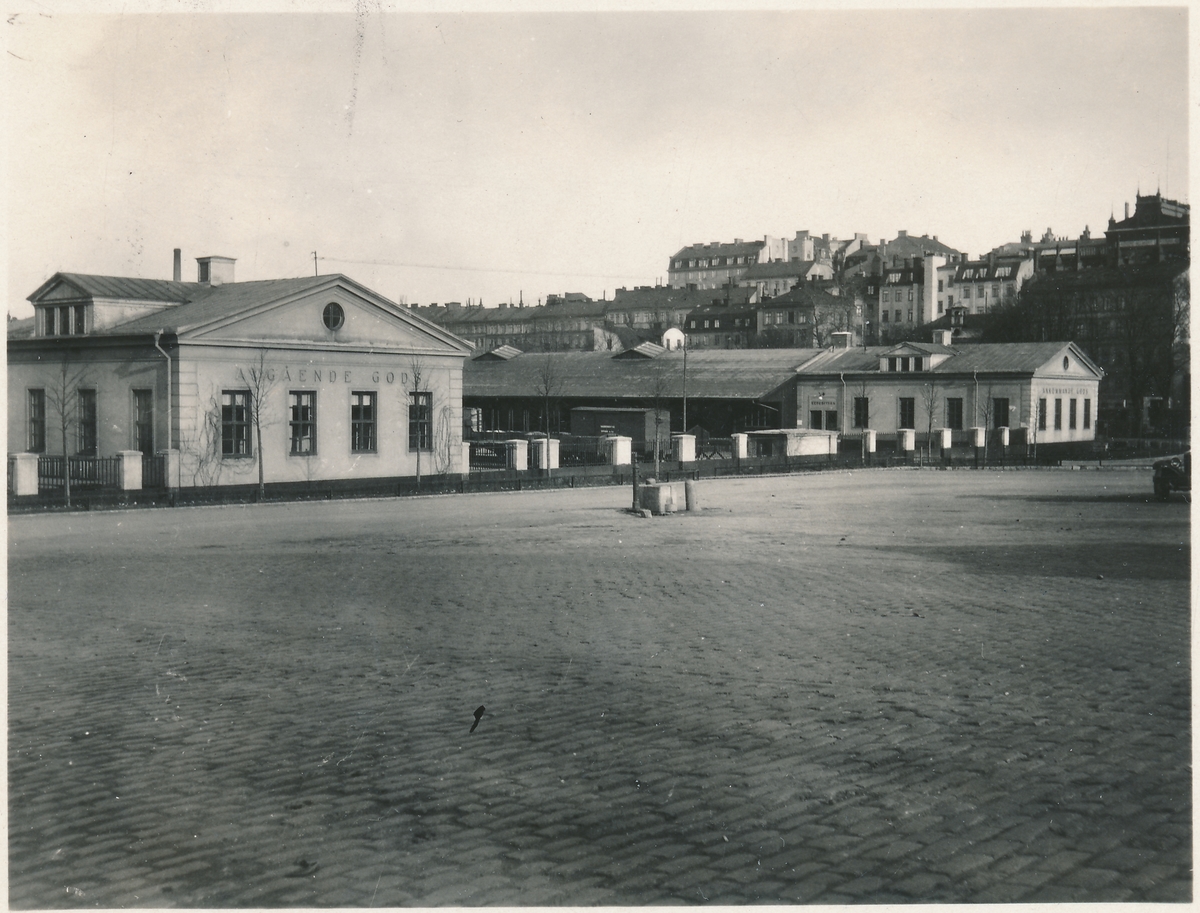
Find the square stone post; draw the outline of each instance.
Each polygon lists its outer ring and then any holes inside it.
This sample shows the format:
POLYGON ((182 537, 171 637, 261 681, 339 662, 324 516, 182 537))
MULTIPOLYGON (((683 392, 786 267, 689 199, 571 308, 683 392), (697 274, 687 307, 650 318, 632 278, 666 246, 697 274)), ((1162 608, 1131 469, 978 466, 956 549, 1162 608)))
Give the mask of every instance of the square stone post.
POLYGON ((672 434, 672 441, 673 459, 678 462, 683 463, 694 462, 696 458, 695 451, 695 434, 672 434))
POLYGON ((116 454, 119 459, 119 470, 120 488, 125 491, 142 489, 142 451, 121 451, 116 454))
POLYGON ((35 453, 17 453, 9 457, 14 460, 13 485, 13 494, 19 496, 38 495, 38 463, 39 455, 35 453))
POLYGON ((632 461, 631 455, 632 438, 624 436, 609 436, 606 440, 610 464, 614 466, 630 465, 632 461))
POLYGON ((519 439, 505 441, 506 449, 506 468, 514 470, 523 471, 528 468, 528 441, 519 439))
POLYGON ((169 490, 177 490, 181 484, 181 474, 180 451, 170 450, 159 451, 158 456, 163 459, 164 473, 164 485, 169 490))

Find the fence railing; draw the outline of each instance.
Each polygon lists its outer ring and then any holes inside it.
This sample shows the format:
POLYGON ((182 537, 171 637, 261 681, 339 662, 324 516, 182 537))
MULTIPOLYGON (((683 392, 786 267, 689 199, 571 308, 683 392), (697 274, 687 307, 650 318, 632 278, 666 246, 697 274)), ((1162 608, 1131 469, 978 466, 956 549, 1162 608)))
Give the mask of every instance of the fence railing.
POLYGON ((609 462, 609 456, 604 437, 571 435, 559 438, 559 467, 591 465, 602 465, 609 462))
POLYGON ((43 455, 38 457, 38 484, 39 492, 54 491, 64 488, 64 476, 68 471, 72 489, 81 489, 120 488, 120 458, 67 457, 52 455, 43 455))
POLYGON ((162 455, 143 455, 142 462, 142 488, 166 488, 166 457, 162 455))
POLYGON ((478 470, 505 469, 507 465, 506 452, 506 445, 501 441, 488 442, 480 441, 472 441, 470 445, 470 464, 469 469, 473 471, 478 470))

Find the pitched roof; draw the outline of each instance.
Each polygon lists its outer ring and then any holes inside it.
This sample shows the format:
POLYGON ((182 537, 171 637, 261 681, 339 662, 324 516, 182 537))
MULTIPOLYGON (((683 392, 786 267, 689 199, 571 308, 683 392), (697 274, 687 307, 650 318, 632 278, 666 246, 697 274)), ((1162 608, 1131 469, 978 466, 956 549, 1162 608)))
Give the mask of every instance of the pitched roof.
POLYGON ((208 288, 208 284, 127 277, 102 276, 86 274, 57 272, 26 299, 33 302, 62 280, 79 289, 81 296, 144 301, 176 302, 181 303, 191 300, 199 293, 208 288))
MULTIPOLYGON (((654 358, 616 358, 606 352, 570 352, 526 355, 506 361, 471 360, 464 365, 463 398, 534 398, 548 364, 559 380, 558 398, 646 401, 653 396, 654 388, 662 378, 664 396, 675 398, 683 396, 683 351, 678 349, 665 352, 654 358)), ((809 355, 804 350, 766 349, 762 350, 698 350, 687 353, 687 394, 688 398, 751 400, 764 398, 793 377, 796 366, 809 355)))
MULTIPOLYGON (((1066 349, 1071 349, 1076 359, 1087 365, 1100 376, 1103 372, 1072 342, 964 344, 947 347, 934 344, 909 342, 902 345, 933 353, 946 352, 951 356, 925 373, 945 375, 998 374, 1030 374, 1054 360, 1066 349)), ((841 349, 826 349, 798 368, 796 373, 804 375, 823 375, 845 373, 879 373, 879 359, 888 355, 896 346, 872 346, 867 348, 841 349)))
POLYGON ((766 243, 763 239, 762 240, 709 244, 698 243, 687 246, 672 255, 671 259, 686 258, 698 258, 718 256, 756 255, 766 243))
POLYGON ((806 277, 816 262, 811 260, 794 260, 788 261, 781 260, 752 264, 746 271, 742 279, 749 281, 758 279, 806 277))
POLYGON ((833 307, 840 306, 853 308, 855 304, 854 299, 834 295, 810 283, 802 283, 780 295, 760 302, 760 308, 806 306, 818 306, 833 307))

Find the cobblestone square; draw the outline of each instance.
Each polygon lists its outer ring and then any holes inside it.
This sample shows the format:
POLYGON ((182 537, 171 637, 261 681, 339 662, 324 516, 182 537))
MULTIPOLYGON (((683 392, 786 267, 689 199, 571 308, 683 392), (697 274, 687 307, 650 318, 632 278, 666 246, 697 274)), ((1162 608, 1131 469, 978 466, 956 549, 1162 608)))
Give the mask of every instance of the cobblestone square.
POLYGON ((13 908, 818 903, 1190 901, 1192 894, 1189 504, 1154 502, 1147 471, 876 471, 701 482, 701 511, 647 520, 628 513, 629 489, 611 488, 223 508, 101 512, 8 518, 9 903, 13 908))

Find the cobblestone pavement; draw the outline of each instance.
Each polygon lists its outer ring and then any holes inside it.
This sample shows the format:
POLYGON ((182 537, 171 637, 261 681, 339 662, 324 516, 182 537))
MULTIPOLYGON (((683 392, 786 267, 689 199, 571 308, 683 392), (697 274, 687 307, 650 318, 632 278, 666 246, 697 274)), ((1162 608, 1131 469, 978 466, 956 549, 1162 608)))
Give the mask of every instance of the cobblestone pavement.
POLYGON ((1147 472, 967 472, 863 471, 701 483, 702 512, 647 520, 623 512, 630 493, 616 488, 394 500, 15 517, 9 520, 9 896, 11 907, 572 905, 1034 901, 1187 901, 1192 897, 1188 504, 1152 502, 1147 472))

